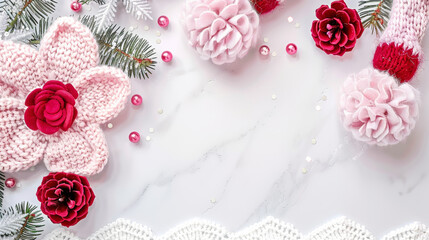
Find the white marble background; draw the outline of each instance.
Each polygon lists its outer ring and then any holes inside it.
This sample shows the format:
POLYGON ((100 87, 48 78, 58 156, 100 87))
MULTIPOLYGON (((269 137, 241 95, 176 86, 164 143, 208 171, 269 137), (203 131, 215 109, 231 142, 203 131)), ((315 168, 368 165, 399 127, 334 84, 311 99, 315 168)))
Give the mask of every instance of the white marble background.
MULTIPOLYGON (((427 61, 423 62, 415 84, 422 94, 421 117, 415 130, 406 142, 392 147, 367 147, 351 139, 339 122, 337 111, 338 89, 348 75, 370 65, 376 44, 376 37, 366 30, 353 52, 340 58, 327 55, 315 47, 309 32, 315 9, 329 0, 288 0, 280 9, 261 18, 261 34, 258 46, 262 45, 264 37, 268 38, 268 46, 278 54, 266 60, 261 59, 256 48, 243 60, 231 65, 219 67, 201 60, 189 46, 179 20, 184 0, 152 0, 153 16, 167 15, 170 19, 169 30, 162 30, 154 21, 136 21, 120 7, 116 23, 125 26, 138 26, 136 31, 149 40, 156 48, 159 56, 162 51, 169 50, 175 55, 172 64, 160 62, 151 78, 147 80, 132 79, 133 92, 143 95, 144 104, 137 109, 129 103, 125 111, 112 122, 114 127, 105 131, 111 155, 108 165, 102 173, 89 179, 97 196, 86 220, 69 229, 81 237, 86 237, 96 230, 120 217, 128 218, 150 227, 158 235, 190 218, 202 218, 218 222, 234 232, 270 215, 292 223, 304 234, 333 218, 344 215, 366 226, 376 236, 380 237, 391 230, 414 221, 429 224, 429 177, 428 123, 429 119, 429 90, 427 61), (299 49, 296 57, 288 56, 284 49, 288 42, 296 43, 299 49), (128 135, 133 130, 142 134, 142 141, 138 145, 128 142, 128 135), (288 23, 288 16, 293 16, 294 22, 288 23), (151 28, 147 31, 143 30, 146 25, 151 28), (157 38, 156 31, 160 31, 161 36, 157 38), (307 156, 311 158, 311 162, 306 161, 307 156), (151 141, 144 140, 150 135, 151 141)), ((21 188, 6 191, 5 206, 25 200, 37 203, 35 192, 47 170, 41 163, 36 170, 8 175, 18 178, 21 188)), ((71 15, 70 0, 61 0, 57 15, 71 15)), ((45 234, 57 227, 47 220, 45 234)), ((86 7, 82 14, 95 12, 97 7, 93 4, 91 11, 86 7)), ((349 7, 357 7, 357 0, 348 0, 349 7)), ((429 54, 429 38, 422 44, 429 54)))

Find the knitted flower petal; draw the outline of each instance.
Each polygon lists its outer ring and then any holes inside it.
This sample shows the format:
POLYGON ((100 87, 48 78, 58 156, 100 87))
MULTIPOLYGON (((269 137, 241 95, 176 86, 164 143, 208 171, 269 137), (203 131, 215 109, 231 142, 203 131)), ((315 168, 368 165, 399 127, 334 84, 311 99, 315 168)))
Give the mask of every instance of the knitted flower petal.
POLYGON ((97 43, 89 29, 77 20, 70 17, 64 17, 55 21, 42 40, 39 52, 39 59, 46 64, 45 65, 43 71, 48 75, 45 77, 54 78, 64 83, 71 83, 73 79, 85 70, 97 66, 99 59, 97 43))
POLYGON ((38 132, 33 131, 28 128, 27 127, 24 122, 24 116, 25 106, 22 100, 11 98, 0 98, 0 171, 7 172, 14 172, 27 169, 35 165, 42 160, 47 143, 43 136, 38 132))
POLYGON ((79 117, 80 121, 85 121, 102 124, 117 116, 124 107, 127 98, 130 93, 130 83, 128 77, 119 69, 111 67, 102 66, 100 67, 92 68, 82 73, 73 83, 76 89, 79 93, 79 97, 77 99, 77 107, 79 110, 79 117))
POLYGON ((16 44, 10 41, 0 41, 0 97, 13 97, 23 99, 30 91, 39 86, 43 85, 43 81, 39 73, 39 70, 41 63, 37 61, 38 52, 34 49, 27 45, 16 44))
POLYGON ((44 161, 49 171, 54 172, 69 172, 81 175, 91 175, 101 172, 108 159, 108 151, 106 142, 103 133, 98 124, 86 124, 77 120, 75 124, 67 131, 57 135, 53 135, 49 136, 49 142, 44 161))

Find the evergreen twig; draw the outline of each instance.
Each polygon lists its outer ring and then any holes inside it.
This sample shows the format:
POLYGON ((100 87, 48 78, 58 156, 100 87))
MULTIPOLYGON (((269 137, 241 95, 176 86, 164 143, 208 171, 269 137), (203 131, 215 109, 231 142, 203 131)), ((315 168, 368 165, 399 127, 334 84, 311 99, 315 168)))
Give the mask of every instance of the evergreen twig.
POLYGON ((359 0, 359 7, 358 11, 362 21, 364 28, 371 28, 373 34, 375 32, 377 36, 384 30, 387 24, 392 6, 393 0, 359 0))
POLYGON ((149 76, 155 68, 156 61, 154 59, 155 52, 153 47, 144 39, 135 34, 130 33, 123 28, 113 24, 108 26, 106 30, 100 33, 97 32, 97 24, 94 16, 84 16, 81 20, 83 24, 87 25, 91 30, 95 36, 99 44, 100 58, 102 64, 113 66, 120 68, 127 73, 129 77, 134 77, 142 79, 148 78, 149 76))
MULTIPOLYGON (((36 206, 31 204, 27 202, 22 202, 4 211, 0 211, 0 218, 8 216, 18 216, 22 217, 18 225, 16 221, 12 221, 9 227, 11 234, 0 235, 0 237, 12 237, 16 240, 33 240, 40 236, 43 230, 44 224, 43 225, 44 219, 40 210, 36 206)), ((7 229, 6 227, 3 229, 7 229)))
POLYGON ((87 4, 91 2, 95 2, 100 5, 105 4, 105 0, 79 0, 79 2, 83 5, 87 4))
POLYGON ((8 32, 12 32, 17 29, 31 29, 38 24, 39 20, 48 17, 48 15, 54 12, 56 4, 56 0, 0 0, 0 10, 6 12, 8 16, 8 25, 5 31, 8 32))

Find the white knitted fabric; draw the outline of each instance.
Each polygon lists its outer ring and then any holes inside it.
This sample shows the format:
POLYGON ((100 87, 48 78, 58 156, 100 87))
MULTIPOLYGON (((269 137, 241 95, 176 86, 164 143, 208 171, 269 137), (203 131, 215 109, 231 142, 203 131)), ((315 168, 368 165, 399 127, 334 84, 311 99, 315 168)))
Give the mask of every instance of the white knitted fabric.
MULTIPOLYGON (((264 220, 247 228, 242 231, 235 233, 229 233, 225 228, 214 223, 203 220, 194 220, 183 224, 174 228, 163 235, 159 236, 154 235, 149 228, 125 219, 120 219, 102 228, 92 235, 86 240, 375 240, 375 237, 361 225, 353 221, 343 217, 334 220, 318 228, 306 236, 302 234, 292 226, 270 216, 264 220)), ((385 240, 429 240, 429 230, 424 224, 414 223, 398 230, 392 232, 381 239, 385 240)), ((43 240, 82 240, 67 230, 60 228, 47 235, 43 240)))
POLYGON ((404 49, 413 49, 415 55, 416 54, 422 55, 422 49, 420 43, 424 35, 429 17, 428 7, 429 3, 429 0, 398 0, 393 3, 388 26, 380 38, 380 43, 390 43, 394 42, 398 45, 404 44, 404 49))

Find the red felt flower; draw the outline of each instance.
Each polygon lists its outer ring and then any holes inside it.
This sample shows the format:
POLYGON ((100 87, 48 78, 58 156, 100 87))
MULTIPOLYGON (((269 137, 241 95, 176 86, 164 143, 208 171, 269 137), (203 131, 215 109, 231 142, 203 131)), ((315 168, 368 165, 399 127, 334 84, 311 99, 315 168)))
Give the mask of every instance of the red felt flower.
POLYGON ((88 208, 92 205, 95 198, 95 195, 92 190, 86 177, 85 177, 70 173, 59 172, 55 173, 51 173, 43 178, 42 183, 38 188, 36 196, 41 203, 41 211, 49 217, 53 223, 59 223, 64 226, 67 227, 73 226, 86 217, 88 213, 88 208))
POLYGON ((46 134, 54 134, 60 129, 67 131, 72 125, 77 116, 77 111, 75 107, 75 100, 78 96, 78 93, 71 84, 63 84, 61 81, 51 80, 46 82, 42 88, 38 88, 32 91, 26 98, 25 105, 28 107, 24 116, 25 122, 28 127, 33 130, 39 130, 46 134))
POLYGON ((256 11, 260 14, 264 14, 270 12, 274 9, 279 5, 279 0, 250 0, 256 11))
POLYGON ((358 38, 360 38, 364 30, 361 20, 356 10, 348 8, 346 4, 343 0, 339 0, 331 3, 331 7, 323 5, 316 10, 316 16, 318 20, 313 21, 311 30, 313 39, 318 47, 328 54, 338 55, 342 56, 346 52, 351 51, 354 47, 358 38))

